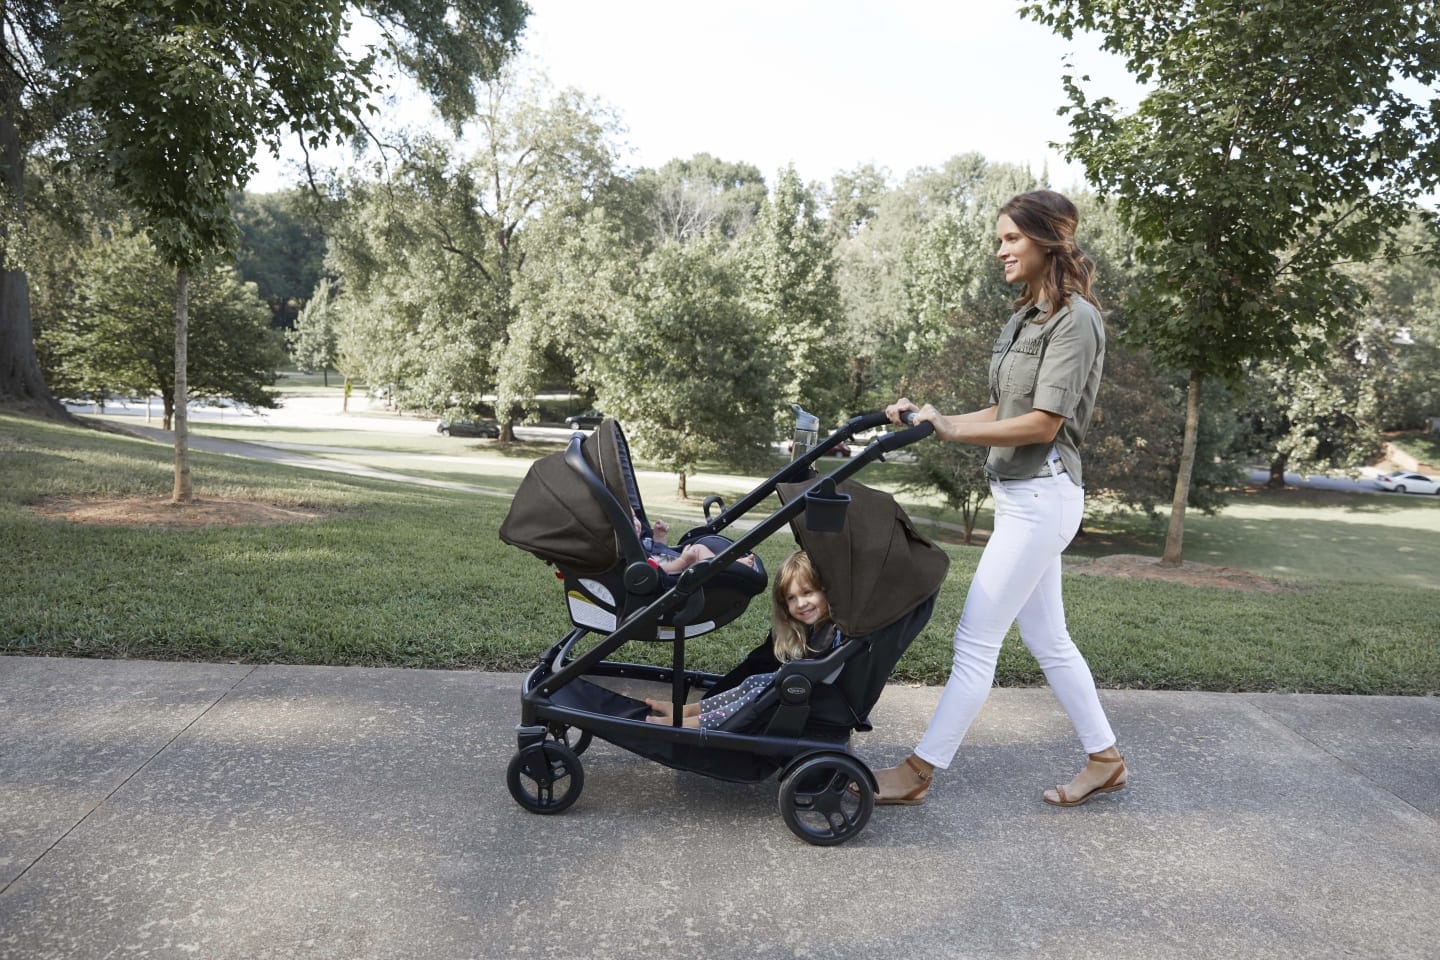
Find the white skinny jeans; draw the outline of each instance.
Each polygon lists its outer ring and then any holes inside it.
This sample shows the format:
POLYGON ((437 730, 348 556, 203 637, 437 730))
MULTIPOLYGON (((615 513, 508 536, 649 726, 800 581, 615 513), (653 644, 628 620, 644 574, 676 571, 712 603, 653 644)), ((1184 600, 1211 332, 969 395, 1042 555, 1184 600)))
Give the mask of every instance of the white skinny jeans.
POLYGON ((995 509, 994 530, 977 567, 955 635, 953 667, 936 710, 914 754, 937 768, 947 768, 991 690, 1002 641, 1011 624, 1018 622, 1021 638, 1038 662, 1087 753, 1097 753, 1117 742, 1099 701, 1090 668, 1067 632, 1062 601, 1060 555, 1077 531, 1083 514, 1084 491, 1064 474, 1049 477, 991 482, 995 509))

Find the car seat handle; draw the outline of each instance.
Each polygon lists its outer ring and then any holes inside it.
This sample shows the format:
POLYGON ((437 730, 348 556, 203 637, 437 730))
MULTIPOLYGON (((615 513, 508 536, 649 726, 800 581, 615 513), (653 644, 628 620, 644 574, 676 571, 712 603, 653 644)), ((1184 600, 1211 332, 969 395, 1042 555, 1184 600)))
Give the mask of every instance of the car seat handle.
POLYGON ((718 506, 721 514, 725 512, 725 503, 722 497, 716 495, 712 495, 705 498, 702 503, 702 513, 707 521, 711 520, 711 506, 718 506))

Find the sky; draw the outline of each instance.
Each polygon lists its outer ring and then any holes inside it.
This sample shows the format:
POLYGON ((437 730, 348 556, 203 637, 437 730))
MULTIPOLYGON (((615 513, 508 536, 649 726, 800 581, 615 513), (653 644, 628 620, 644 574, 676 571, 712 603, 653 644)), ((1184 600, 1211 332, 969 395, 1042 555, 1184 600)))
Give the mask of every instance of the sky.
MULTIPOLYGON (((1092 76, 1085 88, 1132 108, 1141 94, 1117 58, 1103 52, 1095 36, 1064 41, 1043 26, 1018 18, 1017 3, 952 0, 729 0, 725 4, 676 0, 528 0, 533 12, 522 38, 522 64, 543 71, 555 87, 575 87, 616 111, 624 128, 625 164, 655 168, 672 159, 707 151, 725 161, 753 163, 772 184, 781 168, 792 163, 804 181, 829 181, 834 174, 873 162, 898 179, 918 167, 937 167, 956 154, 977 151, 988 159, 1025 165, 1062 191, 1083 184, 1083 170, 1067 163, 1050 144, 1068 137, 1067 121, 1055 112, 1064 103, 1063 58, 1071 56, 1076 72, 1092 76)), ((260 151, 261 172, 249 183, 253 192, 281 189, 295 181, 291 160, 277 163, 260 151)), ((425 107, 401 111, 412 118, 425 107)))

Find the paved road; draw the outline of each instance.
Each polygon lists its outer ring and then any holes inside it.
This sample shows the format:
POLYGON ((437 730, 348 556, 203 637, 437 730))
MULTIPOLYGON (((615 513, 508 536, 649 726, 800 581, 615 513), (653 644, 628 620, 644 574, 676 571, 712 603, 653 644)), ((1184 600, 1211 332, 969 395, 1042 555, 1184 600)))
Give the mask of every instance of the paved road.
MULTIPOLYGON (((790 835, 776 812, 774 782, 739 786, 666 769, 600 742, 584 755, 586 784, 577 805, 557 817, 532 816, 514 805, 503 783, 518 717, 517 674, 0 657, 0 959, 15 960, 336 958, 586 958, 1104 958, 1110 960, 1277 958, 1433 958, 1440 939, 1440 699, 1101 691, 1133 769, 1132 788, 1071 811, 1043 806, 1038 794, 1078 762, 1069 727, 1047 689, 996 689, 959 757, 923 807, 880 809, 864 832, 842 848, 811 848, 790 835)), ((876 732, 856 737, 855 752, 878 765, 901 758, 933 710, 938 689, 890 686, 875 713, 876 732)))
MULTIPOLYGON (((1390 493, 1380 488, 1374 478, 1381 472, 1371 467, 1361 468, 1359 477, 1353 479, 1346 477, 1334 477, 1322 475, 1306 475, 1290 472, 1284 474, 1286 484, 1295 487, 1356 493, 1390 493)), ((1266 484, 1270 477, 1268 471, 1253 469, 1248 472, 1248 480, 1254 484, 1266 484)))

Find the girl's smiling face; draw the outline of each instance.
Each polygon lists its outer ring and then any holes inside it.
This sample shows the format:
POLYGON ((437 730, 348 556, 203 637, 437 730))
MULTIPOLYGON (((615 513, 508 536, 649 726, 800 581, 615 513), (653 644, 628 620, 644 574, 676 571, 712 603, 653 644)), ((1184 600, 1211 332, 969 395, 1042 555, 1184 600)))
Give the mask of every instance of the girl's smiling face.
POLYGON ((797 579, 788 589, 786 595, 786 607, 791 618, 808 626, 812 626, 829 617, 829 604, 824 592, 815 584, 797 579))

